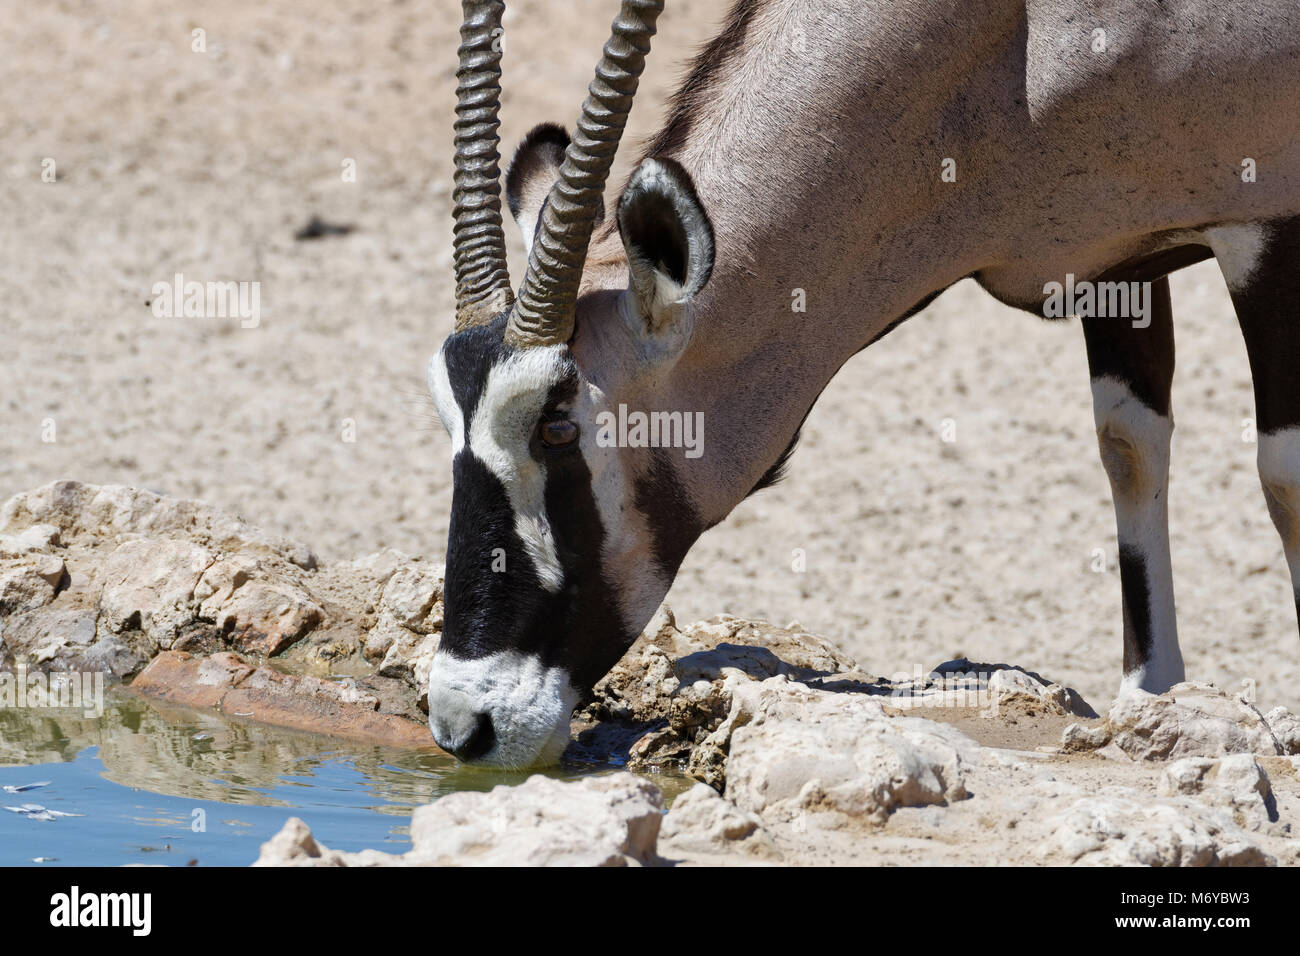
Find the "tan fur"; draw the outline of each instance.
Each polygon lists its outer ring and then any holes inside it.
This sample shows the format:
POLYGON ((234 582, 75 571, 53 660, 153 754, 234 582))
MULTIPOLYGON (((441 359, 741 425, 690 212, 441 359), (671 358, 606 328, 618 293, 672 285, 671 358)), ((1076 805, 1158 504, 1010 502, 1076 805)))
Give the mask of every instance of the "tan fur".
POLYGON ((924 297, 971 273, 1004 302, 1033 308, 1048 281, 1094 276, 1123 261, 1178 242, 1197 241, 1201 226, 1300 214, 1300 23, 1291 0, 1222 4, 1204 0, 983 0, 766 0, 751 15, 742 44, 691 98, 701 107, 670 152, 690 172, 717 234, 714 276, 697 301, 694 339, 674 368, 639 372, 629 332, 610 319, 614 289, 626 288, 626 268, 616 230, 602 230, 587 266, 574 351, 585 372, 618 381, 609 396, 641 407, 704 410, 711 431, 708 455, 683 465, 683 478, 707 522, 721 519, 746 494, 790 439, 808 408, 844 361, 924 297), (1241 160, 1255 159, 1259 182, 1242 183, 1241 160), (791 312, 795 288, 807 291, 807 314, 791 312), (941 181, 943 159, 956 160, 957 182, 941 181), (1106 52, 1092 52, 1093 29, 1106 30, 1106 52))

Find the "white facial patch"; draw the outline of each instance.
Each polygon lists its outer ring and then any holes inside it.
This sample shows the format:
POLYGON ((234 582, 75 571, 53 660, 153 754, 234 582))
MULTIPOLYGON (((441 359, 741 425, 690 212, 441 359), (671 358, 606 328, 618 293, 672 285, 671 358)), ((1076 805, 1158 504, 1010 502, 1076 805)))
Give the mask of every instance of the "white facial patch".
POLYGON ((553 594, 561 589, 564 577, 545 507, 546 470, 529 453, 529 444, 553 386, 563 375, 563 345, 522 349, 490 369, 466 435, 463 426, 464 417, 453 396, 441 351, 430 364, 429 389, 452 440, 454 455, 465 447, 497 477, 505 488, 515 520, 515 530, 531 560, 542 586, 553 594))
POLYGON ((451 387, 442 349, 430 361, 428 371, 428 387, 441 421, 451 439, 453 457, 464 447, 463 414, 456 401, 451 387))
POLYGON ((431 719, 453 719, 454 715, 434 713, 437 707, 464 707, 491 717, 497 742, 476 763, 517 769, 556 763, 569 742, 569 719, 580 695, 562 668, 544 666, 536 656, 509 650, 474 659, 461 659, 440 651, 436 654, 430 671, 428 695, 431 719))

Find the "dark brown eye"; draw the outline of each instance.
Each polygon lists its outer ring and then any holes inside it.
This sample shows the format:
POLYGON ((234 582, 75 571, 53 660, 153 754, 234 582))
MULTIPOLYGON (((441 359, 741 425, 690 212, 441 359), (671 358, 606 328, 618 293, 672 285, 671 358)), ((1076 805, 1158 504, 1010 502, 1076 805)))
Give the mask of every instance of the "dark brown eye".
POLYGON ((575 423, 566 419, 553 419, 543 421, 540 426, 540 436, 543 443, 549 447, 562 447, 570 445, 577 439, 579 430, 575 423))

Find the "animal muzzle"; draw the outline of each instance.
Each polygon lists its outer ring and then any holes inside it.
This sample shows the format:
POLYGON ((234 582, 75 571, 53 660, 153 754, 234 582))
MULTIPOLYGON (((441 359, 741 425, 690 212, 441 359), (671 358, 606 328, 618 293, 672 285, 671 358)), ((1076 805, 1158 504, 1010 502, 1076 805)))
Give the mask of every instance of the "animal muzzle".
POLYGON ((579 696, 564 668, 544 664, 536 655, 509 650, 473 658, 462 658, 442 650, 436 655, 429 675, 428 700, 430 729, 438 745, 465 763, 516 769, 557 763, 569 741, 569 722, 579 696))
POLYGON ((468 694, 448 688, 439 688, 436 692, 431 688, 429 699, 430 728, 437 745, 463 762, 473 762, 486 756, 496 743, 495 728, 490 714, 477 709, 474 700, 468 694))

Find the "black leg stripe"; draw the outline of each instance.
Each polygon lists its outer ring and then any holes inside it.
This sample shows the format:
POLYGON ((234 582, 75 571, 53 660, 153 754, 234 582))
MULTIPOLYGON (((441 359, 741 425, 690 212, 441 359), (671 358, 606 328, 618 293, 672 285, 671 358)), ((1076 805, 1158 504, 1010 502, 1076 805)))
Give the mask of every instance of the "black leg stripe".
POLYGON ((1122 592, 1126 622, 1126 636, 1124 652, 1124 671, 1128 673, 1146 664, 1151 658, 1152 639, 1151 628, 1150 594, 1145 555, 1135 547, 1122 545, 1119 550, 1119 560, 1122 592), (1132 647, 1128 638, 1130 631, 1133 637, 1132 647))

